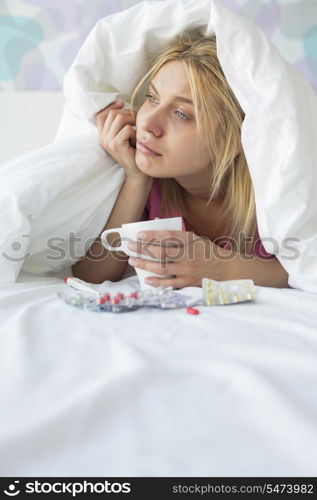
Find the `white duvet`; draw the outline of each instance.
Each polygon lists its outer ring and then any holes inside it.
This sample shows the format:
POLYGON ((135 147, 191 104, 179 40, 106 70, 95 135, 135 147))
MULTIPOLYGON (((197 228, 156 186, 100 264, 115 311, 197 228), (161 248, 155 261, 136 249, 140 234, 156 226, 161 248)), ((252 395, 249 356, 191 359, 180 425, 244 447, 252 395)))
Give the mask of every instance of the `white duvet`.
MULTIPOLYGON (((20 283, 0 286, 0 395, 0 475, 51 476, 317 476, 317 373, 316 296, 299 291, 256 287, 256 302, 220 307, 199 307, 201 315, 191 316, 182 309, 175 311, 139 310, 125 315, 82 311, 62 303, 55 294, 63 282, 55 278, 38 278, 32 282, 28 275, 20 283)), ((120 283, 112 285, 112 289, 129 290, 132 285, 137 286, 137 278, 133 276, 120 283)), ((200 294, 200 288, 187 288, 185 293, 200 294)))

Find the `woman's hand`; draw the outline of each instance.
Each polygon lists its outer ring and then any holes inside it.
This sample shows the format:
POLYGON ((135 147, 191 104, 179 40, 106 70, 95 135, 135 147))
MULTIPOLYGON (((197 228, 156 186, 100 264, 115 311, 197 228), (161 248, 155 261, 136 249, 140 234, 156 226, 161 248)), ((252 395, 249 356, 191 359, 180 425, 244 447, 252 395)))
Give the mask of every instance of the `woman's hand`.
POLYGON ((136 111, 134 118, 129 109, 121 109, 125 103, 116 101, 97 113, 96 118, 99 135, 99 142, 102 148, 114 158, 125 170, 127 177, 131 177, 148 181, 152 178, 143 173, 137 166, 135 162, 136 147, 136 132, 133 127, 136 122, 136 111))
POLYGON ((138 241, 129 242, 128 247, 137 253, 146 255, 159 260, 159 262, 149 261, 151 260, 129 258, 129 264, 133 266, 159 274, 166 275, 174 275, 174 278, 147 278, 146 282, 154 287, 163 286, 171 286, 174 288, 182 288, 188 286, 202 286, 202 278, 206 277, 212 279, 219 281, 227 279, 226 275, 232 254, 232 250, 226 250, 215 244, 207 238, 199 236, 192 232, 184 231, 143 231, 138 236, 138 241))

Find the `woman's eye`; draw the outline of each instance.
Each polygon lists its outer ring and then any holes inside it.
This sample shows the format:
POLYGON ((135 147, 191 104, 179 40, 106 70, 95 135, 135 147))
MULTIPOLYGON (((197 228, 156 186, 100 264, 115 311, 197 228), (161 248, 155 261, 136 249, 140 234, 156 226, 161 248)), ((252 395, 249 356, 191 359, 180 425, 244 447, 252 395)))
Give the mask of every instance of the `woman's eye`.
MULTIPOLYGON (((188 120, 188 116, 184 113, 181 111, 176 111, 177 116, 182 120, 188 120)), ((145 97, 147 97, 148 101, 150 102, 154 102, 156 98, 154 95, 150 94, 146 94, 145 97)))
POLYGON ((150 94, 146 94, 146 97, 149 98, 150 101, 152 97, 153 99, 154 97, 154 96, 150 94))
POLYGON ((183 120, 187 120, 188 119, 187 115, 180 111, 176 111, 176 113, 179 113, 185 117, 186 118, 180 118, 183 120))

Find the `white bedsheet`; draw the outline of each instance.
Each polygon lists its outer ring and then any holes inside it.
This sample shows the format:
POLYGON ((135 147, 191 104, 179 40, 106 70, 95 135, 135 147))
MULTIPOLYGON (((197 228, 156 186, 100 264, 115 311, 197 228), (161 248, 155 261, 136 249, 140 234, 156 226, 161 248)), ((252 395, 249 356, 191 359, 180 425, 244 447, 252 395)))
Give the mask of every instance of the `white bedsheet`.
MULTIPOLYGON (((124 314, 94 313, 67 306, 56 297, 56 290, 64 283, 56 278, 33 278, 21 276, 19 283, 0 286, 0 406, 0 475, 14 476, 317 476, 317 369, 316 296, 295 290, 256 287, 257 297, 254 303, 222 307, 200 307, 200 316, 188 315, 183 308, 174 312, 144 309, 124 314)), ((137 282, 133 276, 114 286, 121 289, 137 282)), ((184 292, 200 294, 200 288, 186 288, 184 292)))

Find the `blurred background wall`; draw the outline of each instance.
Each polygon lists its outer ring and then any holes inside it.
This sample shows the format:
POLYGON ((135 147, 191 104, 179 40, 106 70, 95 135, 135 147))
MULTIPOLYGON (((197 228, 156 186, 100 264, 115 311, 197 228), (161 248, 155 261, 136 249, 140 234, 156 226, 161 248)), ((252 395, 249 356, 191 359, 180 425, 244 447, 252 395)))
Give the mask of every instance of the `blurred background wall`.
MULTIPOLYGON (((89 32, 100 18, 130 8, 141 0, 0 0, 0 163, 53 142, 59 124, 64 102, 62 91, 63 78, 79 49, 89 32)), ((231 9, 247 17, 259 26, 279 49, 283 56, 300 71, 310 83, 317 95, 317 0, 218 0, 231 9)), ((154 3, 163 0, 150 0, 154 3)))
MULTIPOLYGON (((61 89, 64 75, 74 58, 83 41, 98 19, 111 14, 128 8, 139 2, 138 0, 0 0, 0 90, 56 91, 61 89)), ((311 84, 317 94, 317 0, 219 0, 226 6, 240 13, 256 23, 276 45, 287 60, 297 67, 311 84)), ((154 2, 163 0, 150 0, 154 2)))

